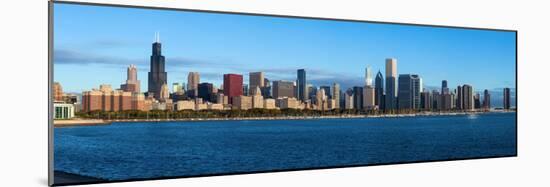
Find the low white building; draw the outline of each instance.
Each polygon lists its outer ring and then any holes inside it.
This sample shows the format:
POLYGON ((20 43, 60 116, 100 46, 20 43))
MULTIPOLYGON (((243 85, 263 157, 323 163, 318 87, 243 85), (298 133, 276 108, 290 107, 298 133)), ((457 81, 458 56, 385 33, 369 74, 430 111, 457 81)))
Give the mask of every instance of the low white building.
POLYGON ((75 108, 73 104, 61 103, 54 103, 54 112, 53 110, 54 119, 70 119, 74 117, 75 108))

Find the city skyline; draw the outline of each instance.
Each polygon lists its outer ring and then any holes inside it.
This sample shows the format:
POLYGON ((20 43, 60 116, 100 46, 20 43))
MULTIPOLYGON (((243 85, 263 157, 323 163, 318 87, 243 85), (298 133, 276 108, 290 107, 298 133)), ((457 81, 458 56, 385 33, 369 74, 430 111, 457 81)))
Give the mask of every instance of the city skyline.
MULTIPOLYGON (((319 54, 327 49, 327 43, 321 43, 318 48, 306 45, 282 45, 291 40, 292 36, 282 42, 281 46, 261 45, 266 48, 286 46, 301 49, 298 56, 291 56, 295 60, 285 60, 287 56, 272 56, 280 53, 289 54, 288 49, 268 50, 258 53, 250 49, 259 45, 243 46, 250 43, 249 38, 241 44, 228 41, 231 46, 228 50, 238 54, 236 59, 233 54, 217 49, 221 46, 212 46, 199 42, 183 42, 173 34, 178 28, 168 28, 161 26, 153 26, 149 28, 147 37, 142 37, 145 31, 133 34, 129 37, 119 35, 122 28, 111 29, 112 34, 104 33, 104 29, 88 38, 78 36, 82 28, 65 26, 68 22, 79 25, 81 21, 89 19, 82 14, 68 20, 56 21, 56 42, 54 48, 54 80, 62 83, 68 92, 80 92, 101 84, 119 85, 125 80, 123 70, 130 64, 136 64, 141 85, 147 85, 148 60, 152 33, 160 31, 163 37, 163 54, 166 58, 166 71, 170 74, 167 84, 187 82, 188 72, 200 72, 202 82, 210 82, 219 87, 223 79, 223 74, 232 73, 244 75, 244 84, 248 83, 248 72, 265 72, 265 77, 272 81, 281 80, 296 81, 296 69, 306 69, 308 83, 317 86, 340 84, 342 90, 356 86, 364 85, 364 67, 371 66, 373 72, 385 72, 384 59, 393 57, 399 60, 399 74, 420 74, 424 79, 424 86, 430 88, 437 88, 442 80, 449 80, 450 89, 465 83, 474 85, 479 89, 487 89, 491 90, 506 87, 515 88, 515 33, 488 31, 381 24, 340 22, 321 20, 291 20, 283 18, 231 15, 222 15, 222 20, 236 21, 252 28, 258 28, 265 19, 283 23, 289 22, 289 27, 276 27, 282 31, 294 30, 299 33, 311 33, 312 29, 324 28, 323 32, 332 32, 330 25, 342 25, 351 32, 365 32, 365 36, 374 31, 385 31, 389 34, 373 32, 375 36, 383 35, 383 39, 361 42, 371 37, 362 37, 356 33, 357 43, 347 43, 350 38, 343 37, 339 35, 315 36, 308 36, 307 39, 319 39, 332 40, 336 47, 345 47, 349 49, 340 53, 319 54), (394 44, 396 49, 387 49, 370 52, 370 45, 393 41, 391 37, 400 34, 412 35, 419 29, 426 30, 436 38, 448 38, 442 42, 432 38, 432 43, 421 43, 425 45, 449 44, 456 48, 476 48, 481 51, 462 57, 455 53, 442 53, 434 48, 429 52, 420 46, 412 45, 419 41, 413 37, 394 44), (458 38, 476 38, 480 41, 467 44, 461 43, 458 38), (77 50, 83 46, 89 47, 90 42, 100 47, 89 50, 77 50), (199 61, 190 59, 201 59, 205 57, 218 57, 223 60, 209 60, 199 61), (205 48, 213 48, 212 52, 207 52, 210 56, 196 52, 205 48), (87 75, 99 74, 108 74, 92 81, 87 75), (458 73, 461 65, 470 70, 468 74, 458 73), (84 38, 89 41, 73 41, 66 38, 84 38), (293 28, 297 22, 304 23, 304 28, 293 28), (424 56, 409 54, 418 51, 429 54, 424 56), (429 59, 434 56, 442 56, 445 61, 429 59), (191 50, 184 50, 186 45, 198 48, 191 50), (115 36, 119 39, 118 43, 114 40, 106 41, 115 36), (478 71, 484 72, 483 76, 475 76, 478 71), (465 60, 463 64, 450 57, 455 57, 459 60, 465 60), (464 33, 460 36, 452 35, 459 31, 464 33), (411 46, 418 47, 413 51, 406 48, 411 46), (480 59, 471 62, 472 56, 480 59), (481 53, 488 50, 494 53, 481 53), (487 77, 485 73, 495 74, 487 77), (472 63, 477 66, 468 67, 472 63), (419 64, 419 58, 424 60, 419 64), (224 72, 218 71, 223 67, 224 72), (243 64, 250 67, 243 68, 243 64), (78 69, 87 69, 84 72, 78 69), (499 63, 509 64, 508 66, 499 63)), ((167 11, 160 15, 166 14, 188 18, 182 20, 197 21, 213 15, 206 13, 196 13, 167 11)), ((57 13, 64 13, 91 8, 75 5, 55 5, 61 7, 57 13)), ((150 12, 159 13, 155 10, 145 10, 124 9, 134 16, 148 18, 150 12)), ((236 29, 229 26, 230 34, 243 37, 236 29)), ((108 7, 93 7, 99 11, 111 12, 108 7)), ((274 42, 275 38, 268 40, 259 37, 258 42, 274 42)), ((215 26, 197 22, 198 26, 215 26)), ((161 23, 151 23, 163 25, 171 19, 167 19, 161 23)), ((267 31, 266 36, 278 35, 267 31)), ((459 53, 463 55, 464 51, 458 49, 459 53)), ((421 39, 427 36, 419 35, 421 39)), ((110 23, 103 23, 107 27, 110 23)), ((206 43, 213 41, 206 39, 206 43)), ((388 46, 381 45, 381 49, 388 46)), ((91 25, 98 24, 92 21, 91 25)), ((136 24, 132 22, 125 24, 136 24)))

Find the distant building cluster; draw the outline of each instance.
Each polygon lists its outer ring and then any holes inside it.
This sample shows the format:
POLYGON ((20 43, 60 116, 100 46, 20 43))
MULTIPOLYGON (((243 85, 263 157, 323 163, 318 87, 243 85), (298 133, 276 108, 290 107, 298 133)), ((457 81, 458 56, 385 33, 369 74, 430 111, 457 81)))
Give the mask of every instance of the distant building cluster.
MULTIPOLYGON (((80 100, 74 95, 64 94, 59 83, 53 84, 54 114, 56 119, 69 118, 73 117, 75 111, 121 111, 136 110, 140 111, 161 110, 179 111, 184 110, 221 110, 280 109, 339 110, 341 109, 368 111, 439 111, 454 110, 469 111, 479 109, 489 110, 491 106, 490 100, 491 96, 488 90, 484 90, 483 97, 474 91, 473 86, 468 84, 460 85, 451 91, 446 80, 442 81, 441 89, 429 90, 423 87, 422 77, 417 74, 397 74, 397 59, 389 58, 385 60, 385 77, 379 70, 374 79, 370 66, 365 69, 364 85, 341 90, 339 84, 315 86, 308 83, 306 69, 297 69, 296 81, 279 80, 271 81, 266 77, 264 72, 248 72, 248 84, 244 84, 243 74, 223 74, 223 84, 218 87, 208 82, 201 82, 199 72, 190 72, 187 79, 187 83, 173 83, 171 92, 167 84, 168 77, 165 68, 165 57, 161 54, 162 46, 157 34, 152 49, 147 92, 142 93, 137 75, 137 67, 131 64, 127 69, 127 80, 117 90, 105 84, 91 90, 83 92, 80 100)), ((510 109, 510 89, 504 88, 504 109, 510 109)))

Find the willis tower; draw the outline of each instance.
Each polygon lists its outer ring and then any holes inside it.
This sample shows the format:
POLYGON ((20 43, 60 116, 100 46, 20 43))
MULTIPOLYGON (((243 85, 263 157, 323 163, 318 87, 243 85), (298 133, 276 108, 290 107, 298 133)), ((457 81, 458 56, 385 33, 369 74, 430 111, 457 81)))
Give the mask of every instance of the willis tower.
POLYGON ((158 33, 155 33, 155 41, 152 45, 152 53, 150 61, 150 72, 148 72, 148 94, 150 95, 152 94, 155 99, 159 100, 160 96, 161 89, 164 84, 167 84, 167 73, 165 70, 165 57, 161 53, 161 48, 160 37, 158 33))

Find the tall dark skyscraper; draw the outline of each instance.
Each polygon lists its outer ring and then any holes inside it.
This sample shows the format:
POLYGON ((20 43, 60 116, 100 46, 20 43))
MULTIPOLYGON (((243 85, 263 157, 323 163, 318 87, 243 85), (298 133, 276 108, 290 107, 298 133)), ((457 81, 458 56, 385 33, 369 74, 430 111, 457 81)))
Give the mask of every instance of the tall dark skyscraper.
POLYGON ((298 69, 297 72, 297 92, 296 94, 299 100, 304 101, 306 101, 308 98, 307 82, 306 77, 306 73, 304 69, 298 69))
POLYGON ((419 109, 420 107, 420 78, 418 75, 410 74, 401 74, 403 75, 399 75, 398 86, 398 105, 399 109, 419 109))
POLYGON ((511 105, 510 92, 510 88, 504 88, 503 93, 503 108, 507 110, 510 109, 511 105))
POLYGON ((161 49, 162 47, 160 41, 160 37, 157 32, 155 36, 155 41, 152 45, 152 54, 150 58, 150 72, 148 72, 148 93, 153 95, 155 99, 160 100, 160 94, 162 85, 167 84, 167 73, 165 70, 165 58, 166 57, 162 56, 161 49))
POLYGON ((458 84, 457 89, 456 106, 456 108, 460 110, 464 109, 463 106, 464 106, 463 102, 464 104, 463 87, 459 85, 458 84))
POLYGON ((363 87, 358 86, 354 86, 353 89, 353 108, 359 110, 363 109, 363 87))
POLYGON ((198 97, 203 99, 204 101, 213 102, 214 95, 213 92, 214 87, 212 83, 202 83, 198 84, 198 97))
POLYGON ((380 71, 378 71, 378 72, 375 79, 375 105, 378 105, 380 109, 384 109, 384 78, 380 71))
POLYGON ((444 80, 442 81, 441 94, 449 94, 449 90, 447 80, 444 80))

